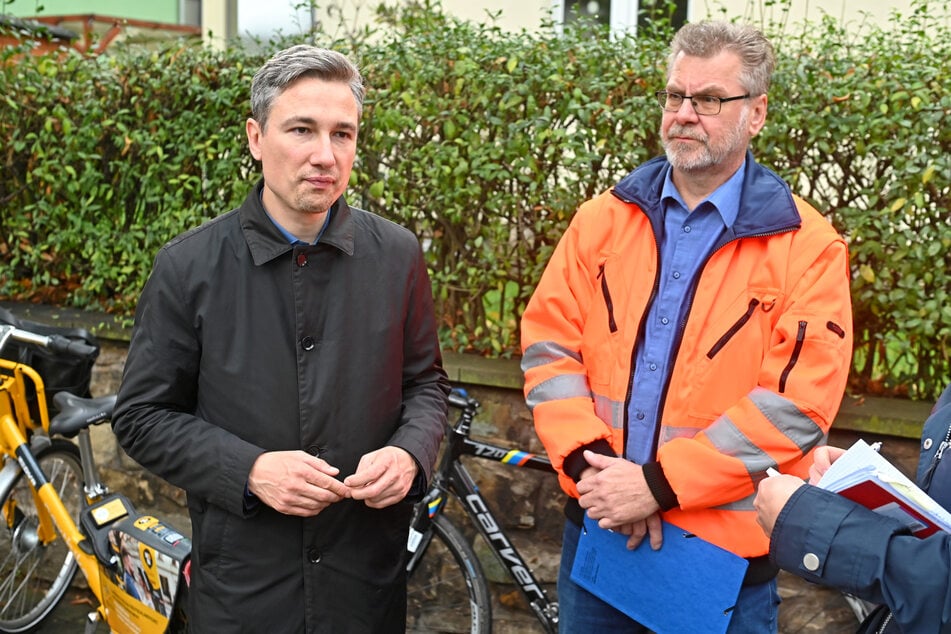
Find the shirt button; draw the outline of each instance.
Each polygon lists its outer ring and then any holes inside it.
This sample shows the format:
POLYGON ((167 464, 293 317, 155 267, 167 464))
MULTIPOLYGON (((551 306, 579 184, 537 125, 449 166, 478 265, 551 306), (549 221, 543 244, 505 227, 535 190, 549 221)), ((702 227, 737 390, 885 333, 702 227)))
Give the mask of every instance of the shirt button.
POLYGON ((654 363, 650 363, 649 365, 649 369, 652 371, 656 371, 657 369, 657 365, 654 363))
POLYGON ((660 320, 663 325, 667 325, 669 323, 669 319, 665 317, 664 317, 660 320))
POLYGON ((312 564, 318 564, 321 560, 321 555, 320 551, 314 548, 309 549, 307 554, 309 562, 312 564))
POLYGON ((309 336, 306 336, 301 339, 300 344, 305 351, 309 351, 313 350, 315 346, 315 342, 313 338, 309 336))
POLYGON ((818 569, 820 565, 820 561, 817 555, 811 553, 807 553, 803 558, 803 565, 808 571, 814 572, 818 569))
POLYGON ((675 279, 680 279, 681 275, 680 272, 675 271, 675 272, 672 273, 672 277, 675 279))
POLYGON ((645 416, 645 413, 641 411, 638 411, 636 414, 636 418, 639 420, 644 420, 645 416))
POLYGON ((927 450, 930 449, 933 444, 933 440, 930 438, 926 438, 923 443, 923 449, 927 450))
POLYGON ((689 225, 685 225, 682 230, 686 233, 690 233, 691 232, 691 228, 689 225))

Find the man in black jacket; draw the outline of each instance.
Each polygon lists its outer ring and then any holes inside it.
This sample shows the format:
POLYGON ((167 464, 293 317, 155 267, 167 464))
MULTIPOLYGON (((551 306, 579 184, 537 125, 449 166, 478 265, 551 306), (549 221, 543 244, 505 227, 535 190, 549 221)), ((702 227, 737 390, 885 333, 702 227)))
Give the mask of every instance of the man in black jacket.
POLYGON ((113 426, 121 445, 138 463, 187 491, 193 534, 192 575, 188 606, 191 630, 198 632, 397 632, 405 630, 405 579, 403 561, 412 498, 425 490, 445 426, 448 385, 441 363, 429 279, 418 241, 408 230, 347 204, 343 197, 353 163, 364 91, 359 71, 343 55, 302 44, 278 53, 254 75, 247 135, 251 154, 261 162, 263 178, 239 207, 173 239, 160 250, 137 308, 136 320, 113 426))

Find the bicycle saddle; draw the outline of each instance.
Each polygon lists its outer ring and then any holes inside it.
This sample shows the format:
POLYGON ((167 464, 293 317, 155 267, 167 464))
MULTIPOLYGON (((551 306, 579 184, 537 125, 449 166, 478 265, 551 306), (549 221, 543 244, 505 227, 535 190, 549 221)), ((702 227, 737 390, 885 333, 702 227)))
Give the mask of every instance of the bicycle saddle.
POLYGON ((117 398, 115 394, 93 398, 83 398, 67 392, 58 392, 53 399, 54 403, 59 412, 50 420, 49 431, 51 436, 56 434, 71 438, 86 427, 104 422, 111 419, 117 398))

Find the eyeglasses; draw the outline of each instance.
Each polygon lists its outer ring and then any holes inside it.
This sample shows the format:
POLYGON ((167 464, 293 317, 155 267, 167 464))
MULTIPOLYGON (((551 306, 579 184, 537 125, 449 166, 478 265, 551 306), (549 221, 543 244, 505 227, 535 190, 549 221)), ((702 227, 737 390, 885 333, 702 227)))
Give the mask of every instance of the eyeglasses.
POLYGON ((710 95, 685 95, 661 90, 654 93, 662 108, 670 113, 679 111, 685 99, 689 99, 696 114, 708 116, 720 114, 723 103, 750 98, 750 94, 724 98, 710 95))

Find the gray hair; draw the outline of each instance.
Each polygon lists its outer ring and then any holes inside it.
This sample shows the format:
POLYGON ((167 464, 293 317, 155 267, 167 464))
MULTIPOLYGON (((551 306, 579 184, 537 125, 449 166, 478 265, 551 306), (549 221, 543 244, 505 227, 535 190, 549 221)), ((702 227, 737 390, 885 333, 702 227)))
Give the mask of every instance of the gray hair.
POLYGON ((348 83, 357 105, 359 115, 362 115, 365 91, 362 77, 357 67, 345 56, 332 50, 301 44, 280 51, 270 58, 254 75, 251 87, 251 115, 264 131, 274 100, 292 84, 303 77, 311 77, 327 81, 348 83))
POLYGON ((674 62, 680 53, 695 57, 710 58, 725 50, 737 54, 741 61, 742 69, 739 81, 751 95, 755 96, 767 93, 775 66, 775 57, 772 45, 761 32, 752 26, 720 21, 709 21, 687 24, 678 31, 672 41, 667 73, 669 77, 674 62))

